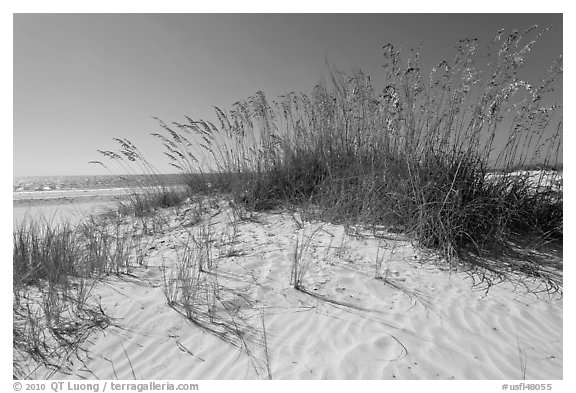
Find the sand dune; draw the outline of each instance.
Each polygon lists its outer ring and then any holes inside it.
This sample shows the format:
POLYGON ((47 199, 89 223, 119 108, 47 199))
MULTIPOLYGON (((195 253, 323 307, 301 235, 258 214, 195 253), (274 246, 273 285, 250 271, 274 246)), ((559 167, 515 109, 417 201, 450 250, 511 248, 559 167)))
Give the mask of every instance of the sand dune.
MULTIPOLYGON (((390 234, 383 238, 326 223, 302 223, 298 217, 286 212, 259 215, 257 221, 237 220, 229 206, 221 202, 219 210, 210 210, 200 224, 190 227, 191 208, 174 209, 163 212, 170 224, 156 240, 156 246, 150 250, 146 266, 134 267, 128 274, 109 277, 97 284, 92 296, 114 320, 114 325, 102 332, 92 333, 85 346, 90 356, 72 360, 52 378, 148 379, 294 379, 522 379, 563 379, 563 300, 560 295, 534 294, 539 282, 524 280, 502 282, 489 288, 475 286, 470 273, 453 271, 432 255, 418 250, 406 239, 390 234), (200 228, 210 228, 213 265, 205 277, 219 289, 212 321, 207 316, 194 323, 186 318, 184 309, 176 303, 171 308, 165 295, 165 277, 174 277, 191 235, 200 236, 200 228), (296 243, 309 245, 302 253, 301 263, 308 268, 302 280, 303 290, 294 289, 290 282, 296 243), (377 257, 382 258, 381 279, 375 279, 377 257)), ((42 379, 47 370, 39 368, 30 377, 42 379)))

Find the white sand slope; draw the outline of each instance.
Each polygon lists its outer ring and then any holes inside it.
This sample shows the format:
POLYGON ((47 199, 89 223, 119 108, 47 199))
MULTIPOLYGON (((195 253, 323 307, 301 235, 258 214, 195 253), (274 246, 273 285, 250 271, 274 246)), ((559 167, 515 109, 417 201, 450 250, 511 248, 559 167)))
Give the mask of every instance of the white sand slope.
MULTIPOLYGON (((56 373, 52 378, 151 379, 258 379, 271 377, 275 379, 522 379, 563 379, 563 301, 560 295, 532 294, 528 289, 537 289, 537 282, 519 286, 509 282, 492 286, 487 293, 485 286, 474 287, 470 275, 449 270, 417 250, 407 241, 397 237, 354 236, 342 226, 319 223, 302 223, 290 213, 260 214, 257 222, 235 218, 232 209, 221 203, 220 208, 207 211, 202 222, 190 227, 192 209, 187 208, 163 212, 170 224, 156 240, 146 266, 133 268, 128 275, 108 278, 94 287, 93 296, 116 322, 104 332, 94 332, 85 346, 90 356, 71 360, 67 373, 56 373), (177 302, 170 308, 165 293, 165 277, 175 279, 178 264, 185 256, 185 244, 190 244, 192 234, 198 239, 209 228, 212 267, 203 276, 204 283, 218 293, 203 297, 214 304, 211 321, 207 310, 193 322, 186 318, 185 311, 177 302), (302 280, 304 291, 296 290, 289 284, 296 242, 309 246, 302 253, 302 265, 308 268, 302 280), (385 279, 375 279, 377 254, 382 260, 381 273, 385 279)), ((48 371, 40 368, 31 377, 42 378, 48 371)))

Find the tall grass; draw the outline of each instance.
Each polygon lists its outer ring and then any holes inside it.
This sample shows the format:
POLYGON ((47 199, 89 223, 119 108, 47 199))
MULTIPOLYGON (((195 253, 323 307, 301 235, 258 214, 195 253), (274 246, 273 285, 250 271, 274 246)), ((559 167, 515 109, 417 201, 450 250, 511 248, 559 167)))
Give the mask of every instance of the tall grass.
MULTIPOLYGON (((415 50, 406 55, 391 45, 384 46, 383 89, 377 89, 369 76, 358 69, 347 75, 332 68, 328 78, 315 86, 310 94, 289 93, 270 102, 261 91, 244 101, 236 102, 229 111, 215 108, 217 123, 186 117, 186 122, 160 123, 163 133, 153 134, 162 144, 171 165, 197 181, 205 174, 212 176, 214 190, 230 192, 236 201, 254 210, 264 210, 288 204, 307 206, 321 218, 338 222, 355 222, 370 226, 384 226, 410 234, 424 247, 438 248, 450 261, 472 255, 502 255, 519 237, 543 243, 562 239, 562 194, 542 177, 535 183, 528 173, 512 173, 514 169, 540 165, 551 168, 561 162, 562 134, 562 107, 550 101, 549 94, 559 82, 562 71, 562 56, 554 61, 539 84, 531 84, 520 77, 529 52, 547 28, 541 31, 535 26, 523 32, 498 33, 484 50, 475 39, 460 40, 452 61, 443 61, 427 73, 420 66, 419 53, 415 50), (491 173, 496 167, 502 171, 497 177, 491 173)), ((135 158, 128 153, 124 159, 135 158)))

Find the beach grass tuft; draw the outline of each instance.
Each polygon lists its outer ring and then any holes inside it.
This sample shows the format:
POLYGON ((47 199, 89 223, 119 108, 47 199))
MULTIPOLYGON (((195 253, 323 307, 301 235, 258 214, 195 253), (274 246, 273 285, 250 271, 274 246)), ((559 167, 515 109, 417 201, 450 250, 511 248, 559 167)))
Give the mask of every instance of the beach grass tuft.
POLYGON ((142 232, 136 233, 134 227, 126 224, 119 218, 89 216, 74 226, 68 220, 57 223, 42 218, 25 220, 19 223, 13 233, 13 318, 14 374, 25 379, 28 368, 26 364, 31 359, 54 370, 62 370, 67 359, 83 351, 82 345, 89 333, 96 329, 104 329, 112 323, 111 319, 105 314, 98 300, 92 296, 93 287, 107 274, 121 274, 129 272, 131 260, 142 264, 146 259, 144 243, 149 244, 142 232))

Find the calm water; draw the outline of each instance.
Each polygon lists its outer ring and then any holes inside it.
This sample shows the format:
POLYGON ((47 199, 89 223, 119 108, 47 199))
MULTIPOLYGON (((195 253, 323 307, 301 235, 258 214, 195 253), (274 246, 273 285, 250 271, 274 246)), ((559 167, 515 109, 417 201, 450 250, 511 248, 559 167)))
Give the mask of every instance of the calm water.
POLYGON ((183 179, 181 175, 163 175, 153 178, 146 176, 113 176, 74 176, 24 177, 14 178, 13 187, 13 224, 15 228, 23 219, 44 219, 54 224, 66 221, 76 222, 87 214, 101 212, 107 207, 130 193, 146 186, 163 184, 167 186, 175 186, 183 184, 183 179))

